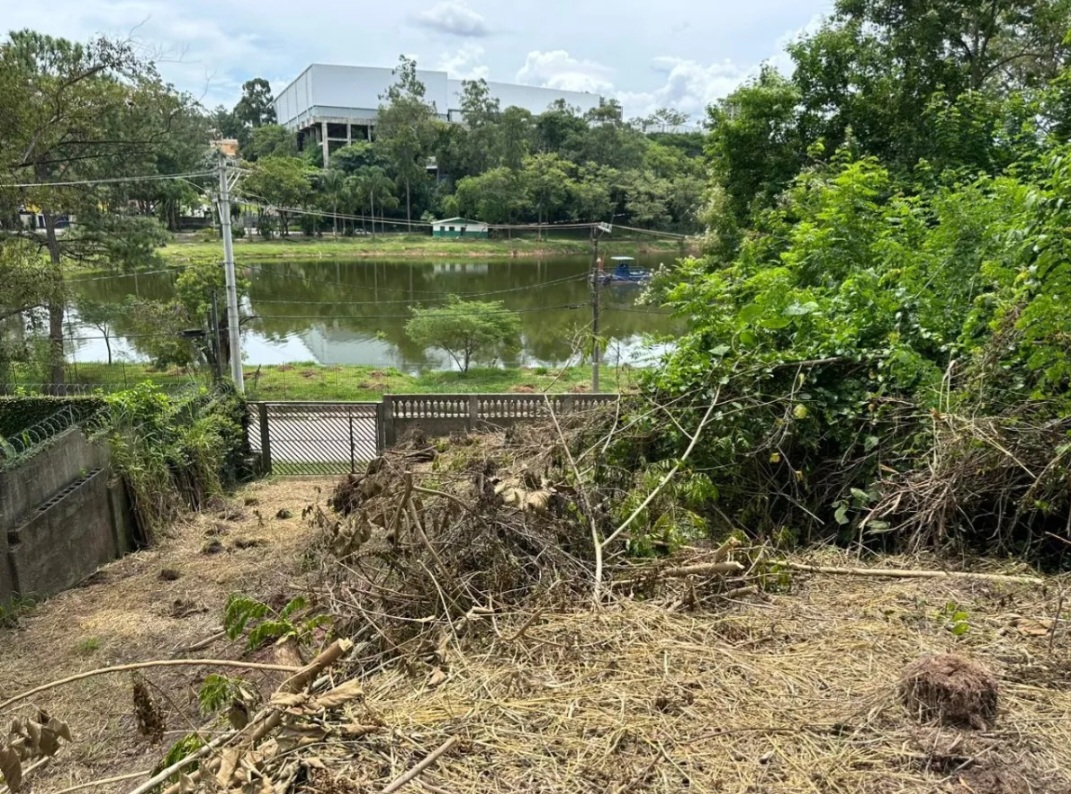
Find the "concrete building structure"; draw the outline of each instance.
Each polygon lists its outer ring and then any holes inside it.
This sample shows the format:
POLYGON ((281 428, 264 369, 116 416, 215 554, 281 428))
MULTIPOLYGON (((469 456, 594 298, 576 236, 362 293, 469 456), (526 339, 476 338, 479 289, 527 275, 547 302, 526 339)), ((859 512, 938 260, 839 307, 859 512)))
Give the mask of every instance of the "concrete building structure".
POLYGON ((489 235, 489 229, 488 224, 459 217, 432 221, 433 237, 440 238, 482 238, 486 239, 489 235))
MULTIPOLYGON (((311 64, 273 99, 278 123, 298 134, 299 146, 316 145, 321 147, 326 165, 332 152, 355 141, 371 140, 381 97, 396 80, 390 68, 311 64)), ((502 109, 513 106, 524 108, 535 114, 541 113, 559 99, 583 112, 600 106, 602 99, 596 94, 543 88, 488 81, 490 95, 498 99, 502 109)), ((463 121, 460 104, 464 81, 449 78, 445 71, 417 70, 417 77, 425 85, 427 101, 434 106, 439 120, 459 123, 463 121)))

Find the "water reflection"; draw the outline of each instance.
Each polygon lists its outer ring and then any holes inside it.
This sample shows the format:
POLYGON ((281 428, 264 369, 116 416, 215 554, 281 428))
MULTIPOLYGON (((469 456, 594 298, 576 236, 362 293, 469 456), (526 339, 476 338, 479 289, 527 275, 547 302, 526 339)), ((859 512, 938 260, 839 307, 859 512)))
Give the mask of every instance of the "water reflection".
MULTIPOLYGON (((499 300, 520 314, 524 347, 514 364, 557 366, 571 359, 577 341, 590 332, 591 312, 587 257, 539 261, 510 260, 472 263, 417 262, 395 263, 281 262, 248 267, 244 274, 251 284, 244 311, 257 317, 247 325, 242 342, 250 365, 305 361, 397 367, 406 371, 453 366, 442 351, 415 346, 403 331, 413 307, 438 305, 451 293, 478 300, 499 300)), ((647 334, 671 336, 681 330, 676 320, 636 304, 637 287, 603 288, 601 327, 609 342, 607 363, 640 363, 652 354, 645 342, 647 334)), ((174 275, 164 273, 83 281, 75 285, 78 292, 92 299, 121 301, 130 294, 163 301, 172 295, 174 275)), ((98 330, 82 325, 75 334, 85 338, 72 353, 78 361, 105 360, 106 352, 98 330)), ((132 359, 141 358, 136 339, 126 338, 113 343, 113 350, 132 359)), ((657 260, 640 262, 655 267, 657 260)))

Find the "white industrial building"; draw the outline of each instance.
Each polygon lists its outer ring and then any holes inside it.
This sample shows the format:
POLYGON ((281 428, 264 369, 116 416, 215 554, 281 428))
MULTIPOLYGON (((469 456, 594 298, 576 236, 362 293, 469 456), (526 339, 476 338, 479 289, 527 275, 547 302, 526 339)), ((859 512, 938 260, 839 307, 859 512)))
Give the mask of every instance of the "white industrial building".
MULTIPOLYGON (((396 79, 390 68, 384 68, 312 64, 274 98, 277 122, 296 132, 302 146, 312 143, 322 146, 325 164, 333 151, 354 141, 370 140, 381 98, 396 79)), ((602 98, 595 94, 493 82, 488 81, 491 96, 498 99, 502 109, 513 106, 524 108, 535 114, 541 113, 559 99, 583 112, 599 107, 602 98)), ((441 121, 461 122, 460 100, 463 89, 462 81, 449 78, 445 71, 417 70, 417 76, 426 88, 426 100, 434 106, 441 121)))

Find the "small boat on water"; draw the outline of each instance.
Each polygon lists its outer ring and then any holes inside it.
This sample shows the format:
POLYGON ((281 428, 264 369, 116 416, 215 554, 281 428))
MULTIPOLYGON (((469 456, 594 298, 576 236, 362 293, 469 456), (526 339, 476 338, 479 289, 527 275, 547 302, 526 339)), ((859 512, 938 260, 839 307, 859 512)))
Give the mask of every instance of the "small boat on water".
POLYGON ((596 277, 601 284, 641 285, 650 280, 651 275, 648 269, 635 266, 635 258, 625 256, 613 256, 610 260, 615 263, 614 269, 609 272, 602 271, 601 266, 596 277))

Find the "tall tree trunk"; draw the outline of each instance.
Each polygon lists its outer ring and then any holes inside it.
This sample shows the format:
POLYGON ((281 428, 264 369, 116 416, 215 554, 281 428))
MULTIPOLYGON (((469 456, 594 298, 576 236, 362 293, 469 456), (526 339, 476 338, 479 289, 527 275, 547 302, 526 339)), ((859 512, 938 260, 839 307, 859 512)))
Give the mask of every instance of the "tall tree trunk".
POLYGON ((333 202, 333 237, 337 238, 337 225, 338 219, 337 204, 337 200, 333 202))
POLYGON ((106 346, 107 356, 107 362, 110 367, 113 362, 112 352, 110 344, 110 337, 109 333, 107 329, 102 329, 102 333, 104 341, 106 346))
POLYGON ((373 241, 375 239, 376 235, 375 219, 374 198, 374 193, 370 192, 370 201, 371 223, 371 229, 373 241))
POLYGON ((407 176, 406 181, 406 197, 407 219, 407 233, 411 233, 411 215, 410 192, 410 182, 407 176))
POLYGON ((56 233, 56 220, 52 212, 45 210, 44 215, 47 247, 50 261, 49 276, 51 282, 48 305, 49 319, 49 362, 52 393, 57 394, 64 394, 65 368, 63 322, 65 311, 65 293, 59 244, 56 233))

